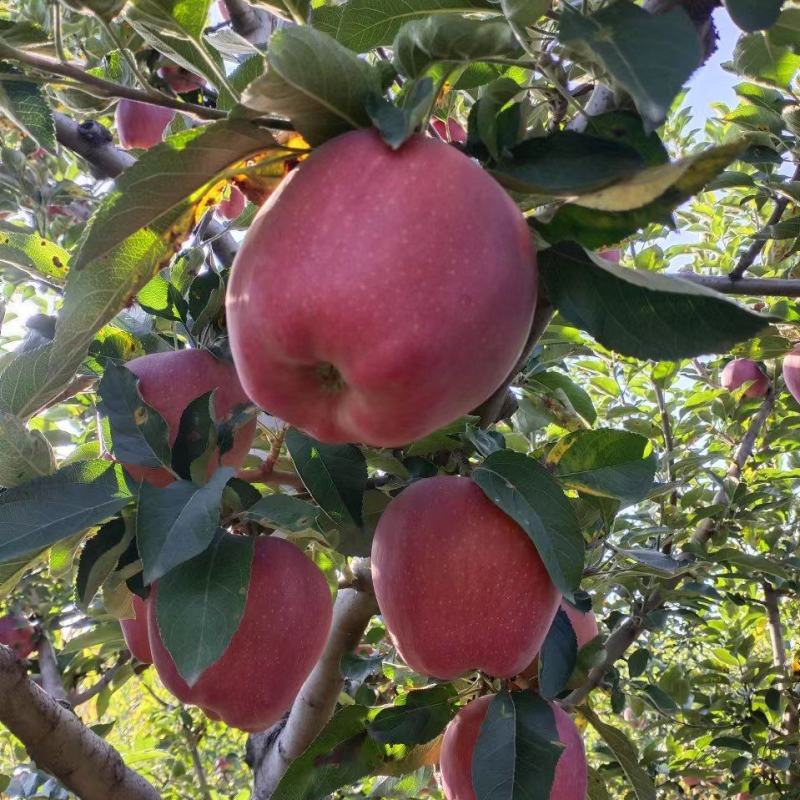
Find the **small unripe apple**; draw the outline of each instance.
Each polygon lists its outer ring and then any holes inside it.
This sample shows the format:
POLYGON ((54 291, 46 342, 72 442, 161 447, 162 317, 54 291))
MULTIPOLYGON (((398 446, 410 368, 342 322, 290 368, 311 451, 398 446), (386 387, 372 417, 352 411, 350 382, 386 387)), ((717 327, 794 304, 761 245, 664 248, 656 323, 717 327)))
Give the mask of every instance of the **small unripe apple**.
POLYGON ((477 668, 499 678, 513 677, 529 665, 539 650, 556 613, 560 597, 534 545, 522 528, 488 499, 480 488, 467 477, 440 476, 416 481, 388 504, 379 521, 372 544, 372 572, 376 598, 384 621, 401 656, 418 673, 448 680, 477 668))
MULTIPOLYGON (((481 726, 494 695, 487 695, 474 700, 464 707, 449 724, 445 732, 440 761, 441 779, 446 800, 476 800, 472 777, 472 761, 481 726)), ((556 704, 550 703, 554 716, 557 733, 564 747, 556 766, 553 784, 549 796, 551 800, 585 800, 588 782, 587 765, 582 738, 571 718, 556 704)))
POLYGON ((175 116, 175 110, 147 103, 122 98, 117 104, 115 114, 115 122, 121 146, 126 149, 148 149, 162 142, 165 130, 175 116))
POLYGON ((437 118, 431 119, 431 125, 442 140, 464 144, 468 138, 466 132, 459 122, 455 118, 450 117, 445 124, 445 121, 437 118))
POLYGON ((224 219, 229 220, 234 220, 238 218, 244 210, 246 203, 246 198, 239 188, 232 184, 229 188, 229 193, 228 197, 218 204, 216 211, 218 215, 224 219))
MULTIPOLYGON (((217 359, 206 350, 185 349, 147 355, 129 361, 124 365, 139 378, 139 391, 143 399, 163 417, 167 425, 170 446, 174 445, 178 434, 182 413, 193 400, 215 389, 214 412, 218 422, 231 414, 236 407, 250 402, 239 383, 234 366, 228 362, 217 359)), ((256 431, 256 422, 254 418, 235 432, 232 448, 221 456, 221 466, 241 467, 249 453, 256 431)), ((143 480, 155 486, 163 487, 172 482, 175 478, 164 468, 124 464, 126 471, 137 482, 143 480)), ((209 462, 209 476, 219 465, 215 457, 209 462)))
POLYGON ((245 608, 239 626, 222 656, 204 672, 193 686, 189 687, 180 675, 162 641, 156 617, 158 583, 154 583, 148 605, 148 624, 150 644, 155 667, 164 686, 182 702, 199 706, 211 719, 221 719, 229 725, 250 732, 262 730, 277 722, 290 707, 300 688, 321 654, 331 626, 332 606, 330 591, 322 573, 300 549, 286 540, 272 536, 256 538, 245 608))
POLYGON ((257 214, 235 259, 227 295, 227 318, 232 352, 243 387, 257 405, 327 443, 360 442, 376 446, 400 446, 423 437, 477 407, 497 389, 516 363, 532 325, 537 283, 535 250, 523 215, 502 188, 467 156, 433 137, 416 135, 393 151, 373 129, 348 132, 321 145, 286 178, 257 214))
POLYGON ((791 352, 784 357, 782 370, 785 383, 788 390, 797 402, 800 403, 800 344, 797 344, 791 352))
POLYGON ((134 618, 120 620, 124 640, 129 651, 136 659, 144 663, 151 664, 153 660, 149 644, 147 618, 147 602, 135 594, 133 600, 134 618))
POLYGON ((178 94, 182 94, 198 90, 205 86, 205 79, 178 65, 168 65, 160 67, 157 71, 158 76, 162 78, 172 91, 178 94))
POLYGON ((745 396, 753 398, 762 397, 767 393, 769 386, 769 379, 755 362, 749 359, 740 358, 731 361, 725 365, 721 375, 721 386, 730 391, 734 391, 746 383, 751 382, 750 386, 744 392, 745 396))
POLYGON ((35 640, 36 636, 35 629, 24 616, 12 613, 0 618, 0 643, 13 649, 19 659, 26 659, 36 648, 35 640))

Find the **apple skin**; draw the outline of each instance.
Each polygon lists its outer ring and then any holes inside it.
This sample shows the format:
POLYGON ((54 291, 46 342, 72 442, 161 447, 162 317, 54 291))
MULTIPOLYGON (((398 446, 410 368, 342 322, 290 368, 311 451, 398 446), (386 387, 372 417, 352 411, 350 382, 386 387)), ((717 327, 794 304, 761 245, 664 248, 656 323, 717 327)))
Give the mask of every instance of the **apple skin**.
POLYGON ((158 68, 157 73, 160 78, 161 77, 171 90, 177 94, 182 94, 198 90, 204 87, 206 82, 203 78, 182 67, 175 65, 169 65, 158 68))
MULTIPOLYGON (((494 695, 487 695, 474 700, 464 707, 449 724, 445 732, 440 759, 441 781, 446 800, 476 800, 472 779, 472 759, 481 726, 494 695)), ((565 746, 556 766, 554 780, 550 795, 551 800, 585 800, 588 782, 587 767, 583 741, 573 721, 558 705, 551 703, 559 739, 565 746)))
POLYGON ((467 133, 458 121, 451 117, 445 121, 437 118, 431 119, 431 125, 434 129, 440 138, 446 141, 464 144, 467 139, 467 133))
POLYGON ((235 185, 231 185, 228 198, 219 203, 216 210, 217 214, 222 218, 228 220, 233 220, 239 217, 243 211, 246 204, 246 199, 243 193, 235 185))
POLYGON ((125 149, 148 149, 160 143, 163 139, 165 130, 175 116, 175 110, 140 102, 121 98, 116 107, 115 114, 115 122, 121 146, 125 149))
MULTIPOLYGON (((142 356, 128 362, 124 365, 139 378, 139 390, 142 398, 164 418, 168 428, 169 444, 173 446, 177 437, 182 413, 193 400, 211 390, 216 390, 214 412, 219 422, 238 406, 250 402, 239 382, 233 365, 217 359, 206 350, 186 349, 142 356)), ((221 458, 221 466, 241 467, 248 455, 255 435, 257 422, 254 418, 235 432, 233 446, 221 458)), ((166 468, 123 464, 126 470, 133 480, 146 482, 154 486, 163 487, 174 481, 174 477, 166 468)), ((209 465, 209 477, 218 466, 213 458, 209 465)))
POLYGON ((14 650, 18 658, 25 659, 36 650, 36 638, 35 629, 25 617, 12 613, 0 618, 0 644, 5 645, 14 650))
POLYGON ((745 390, 744 396, 754 398, 763 397, 767 393, 769 386, 769 380, 756 363, 749 359, 734 359, 725 365, 722 371, 720 382, 723 387, 730 391, 734 391, 745 383, 752 381, 751 385, 745 390))
POLYGON ((599 630, 597 621, 593 610, 585 613, 578 610, 565 601, 562 600, 560 607, 566 614, 575 633, 578 650, 582 649, 583 647, 599 635, 599 630))
POLYGON ((375 593, 383 619, 401 656, 414 671, 437 678, 450 679, 477 668, 495 677, 508 678, 520 673, 536 656, 557 611, 560 597, 529 537, 515 521, 493 504, 473 481, 465 477, 441 476, 416 481, 390 502, 379 521, 372 544, 372 570, 375 593))
POLYGON ((800 404, 800 345, 796 345, 791 352, 784 357, 782 369, 785 383, 788 390, 795 400, 800 404))
POLYGON ((164 686, 182 702, 199 706, 209 717, 249 732, 262 730, 277 722, 291 706, 301 686, 322 653, 331 626, 332 604, 329 588, 321 571, 293 543, 274 537, 258 537, 255 542, 250 582, 244 613, 239 626, 223 655, 202 674, 194 686, 189 687, 179 674, 161 639, 156 617, 157 581, 153 585, 148 607, 148 630, 154 665, 164 686))
POLYGON ((129 651, 139 661, 151 665, 153 661, 148 638, 147 601, 134 594, 133 599, 134 618, 120 620, 124 640, 129 651))
POLYGON ((537 275, 535 251, 523 216, 500 186, 465 155, 433 137, 415 136, 394 152, 372 130, 349 131, 316 149, 282 183, 256 215, 235 260, 227 295, 227 316, 232 353, 244 388, 257 405, 327 443, 360 442, 376 446, 401 446, 426 435, 475 408, 498 387, 515 364, 530 330, 535 304, 537 275))

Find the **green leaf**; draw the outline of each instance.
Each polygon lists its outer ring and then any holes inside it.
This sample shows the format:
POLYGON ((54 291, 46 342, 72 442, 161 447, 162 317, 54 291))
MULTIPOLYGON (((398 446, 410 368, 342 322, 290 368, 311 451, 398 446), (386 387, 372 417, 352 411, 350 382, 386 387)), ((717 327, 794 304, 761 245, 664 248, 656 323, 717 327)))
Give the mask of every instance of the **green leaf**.
POLYGON ((301 756, 293 761, 273 793, 272 800, 322 800, 341 787, 350 785, 373 771, 382 760, 383 748, 367 735, 366 724, 368 709, 360 705, 350 705, 340 709, 301 756))
POLYGON ((701 64, 702 48, 697 31, 687 13, 681 8, 674 8, 666 13, 654 15, 626 0, 619 0, 590 16, 585 16, 566 5, 562 14, 559 36, 560 41, 597 60, 616 82, 630 93, 649 129, 654 129, 663 122, 672 103, 691 74, 701 64))
MULTIPOLYGON (((218 453, 218 444, 217 427, 213 411, 213 399, 215 392, 210 391, 191 401, 182 412, 177 436, 172 446, 171 462, 173 469, 180 477, 198 484, 204 483, 212 465, 211 459, 218 453)), ((220 462, 216 458, 214 463, 217 468, 220 462)))
POLYGON ((369 127, 371 123, 366 108, 368 96, 380 93, 377 74, 368 64, 324 33, 306 26, 278 30, 270 39, 267 74, 250 84, 241 101, 245 109, 267 114, 281 114, 289 118, 302 137, 312 145, 317 145, 351 129, 369 127))
POLYGON ((87 234, 74 260, 73 269, 80 269, 90 261, 104 255, 129 236, 150 224, 188 198, 197 194, 229 166, 277 145, 271 133, 245 120, 234 119, 221 121, 178 132, 144 153, 116 179, 113 190, 106 195, 90 222, 87 234), (166 181, 164 175, 175 176, 166 181))
POLYGON ((4 561, 0 564, 0 596, 8 596, 14 589, 18 583, 27 573, 41 562, 45 560, 48 550, 45 548, 34 554, 27 554, 4 561))
POLYGON ((644 694, 650 701, 655 708, 662 711, 671 712, 678 710, 678 705, 670 696, 659 687, 648 683, 643 689, 644 694))
POLYGON ((567 131, 563 131, 550 136, 529 139, 514 147, 509 154, 490 167, 491 172, 501 184, 514 191, 559 196, 569 196, 592 192, 630 175, 642 167, 642 159, 636 151, 624 144, 616 143, 607 139, 567 131))
POLYGON ((547 699, 553 699, 561 692, 566 685, 575 668, 578 650, 576 635, 569 618, 562 608, 559 608, 542 646, 539 656, 539 690, 542 696, 547 699))
POLYGON ((330 445, 321 443, 293 427, 286 434, 286 445, 298 473, 306 488, 325 514, 338 525, 352 525, 361 526, 363 500, 367 479, 366 459, 355 445, 330 445))
POLYGON ((658 550, 642 548, 617 548, 616 552, 621 555, 647 567, 649 571, 661 576, 671 577, 685 570, 687 565, 658 550))
POLYGON ((326 5, 313 9, 312 24, 315 28, 328 34, 345 46, 357 52, 365 52, 379 46, 391 45, 401 26, 412 20, 424 18, 434 13, 449 13, 458 14, 479 11, 495 10, 490 0, 380 0, 379 4, 371 0, 350 0, 344 4, 335 6, 326 5))
POLYGON ((203 553, 169 571, 158 583, 156 602, 156 614, 162 641, 172 657, 179 674, 191 686, 197 681, 203 672, 220 658, 228 646, 239 625, 246 603, 254 543, 252 537, 236 536, 221 533, 203 553))
POLYGON ((737 43, 733 56, 733 66, 738 74, 787 90, 800 68, 800 57, 789 48, 775 44, 776 36, 779 41, 784 29, 768 39, 763 33, 752 33, 741 37, 737 43))
POLYGON ((744 31, 749 32, 770 28, 778 20, 784 0, 724 0, 725 6, 734 22, 744 31))
POLYGON ((516 25, 523 27, 536 23, 552 6, 552 0, 500 0, 500 4, 504 15, 512 22, 516 25))
POLYGON ((723 353, 739 342, 752 338, 766 329, 769 319, 741 307, 709 289, 662 274, 622 268, 600 258, 591 256, 576 244, 566 242, 541 253, 539 261, 540 275, 549 298, 567 320, 593 336, 605 347, 635 358, 661 360, 675 360, 707 353, 723 353))
POLYGON ((590 395, 580 386, 573 381, 566 375, 557 371, 549 371, 534 374, 529 380, 529 386, 534 389, 543 389, 561 399, 558 395, 562 395, 566 400, 585 422, 591 425, 596 421, 597 414, 590 395))
MULTIPOLYGON (((503 154, 516 144, 519 138, 521 126, 519 119, 520 115, 519 106, 512 105, 512 100, 521 93, 522 87, 510 77, 499 77, 485 87, 470 113, 469 126, 476 129, 481 142, 485 145, 493 159, 500 161, 503 154)), ((512 178, 517 176, 513 169, 514 163, 512 159, 512 178)), ((522 164, 522 171, 525 171, 526 164, 522 164)))
POLYGON ((547 461, 555 466, 555 473, 568 487, 584 493, 617 499, 632 504, 644 498, 652 487, 658 462, 649 442, 644 436, 626 431, 613 429, 602 429, 591 431, 577 431, 564 437, 550 450, 547 461))
POLYGON ((42 280, 55 286, 63 286, 67 276, 69 255, 63 248, 35 234, 5 230, 0 230, 0 264, 5 264, 21 270, 34 278, 42 280))
POLYGON ((782 11, 777 21, 770 29, 767 34, 768 43, 774 47, 788 47, 792 52, 796 53, 800 52, 800 8, 791 6, 782 11))
POLYGON ((405 102, 402 107, 376 96, 368 98, 367 109, 374 124, 384 141, 393 149, 397 149, 420 127, 422 122, 429 112, 434 99, 434 85, 431 78, 427 77, 415 82, 410 92, 405 95, 405 102))
POLYGON ((190 38, 197 40, 201 38, 207 22, 211 0, 193 0, 189 2, 182 0, 131 0, 131 5, 143 16, 150 19, 155 25, 163 26, 172 31, 185 34, 190 38))
POLYGON ((345 679, 359 683, 363 682, 372 676, 380 673, 383 659, 382 655, 379 653, 369 656, 360 656, 354 652, 350 651, 344 654, 340 660, 340 673, 345 679))
POLYGON ((532 540, 551 578, 563 595, 570 597, 579 584, 584 566, 584 540, 572 508, 562 489, 543 466, 529 456, 509 450, 503 450, 492 454, 473 472, 472 478, 492 502, 516 521, 532 540))
POLYGON ((553 784, 557 762, 563 750, 557 731, 553 710, 547 702, 531 691, 510 692, 503 690, 493 697, 479 732, 472 759, 472 776, 476 800, 522 800, 548 797, 553 784))
POLYGON ((433 739, 441 733, 457 711, 452 701, 458 696, 452 684, 440 684, 432 687, 407 692, 398 696, 393 706, 380 710, 366 728, 371 738, 383 744, 403 744, 409 746, 423 744, 433 739))
POLYGON ((597 770, 590 766, 588 770, 587 800, 611 800, 602 774, 597 770))
POLYGON ((205 551, 211 543, 219 526, 220 508, 223 490, 235 471, 227 466, 217 470, 206 484, 200 486, 185 480, 176 481, 164 488, 157 488, 145 483, 140 488, 138 511, 136 518, 136 537, 144 569, 144 578, 146 585, 156 581, 172 569, 205 551))
POLYGON ((313 528, 319 514, 319 509, 310 503, 293 496, 278 494, 264 496, 243 513, 239 515, 241 519, 254 521, 266 526, 286 531, 299 532, 313 528))
MULTIPOLYGON (((31 136, 38 145, 52 154, 56 152, 55 126, 51 110, 40 84, 20 79, 24 74, 11 64, 0 62, 0 111, 24 132, 31 136)), ((3 57, 2 41, 0 41, 0 58, 3 57)))
POLYGON ((138 388, 139 379, 127 367, 109 365, 104 372, 97 391, 100 400, 98 407, 102 414, 108 418, 115 457, 121 462, 150 467, 170 467, 171 456, 167 424, 161 415, 143 400, 138 388))
POLYGON ((133 536, 133 531, 122 518, 117 517, 104 524, 96 534, 86 541, 80 555, 75 586, 75 595, 78 606, 86 610, 102 585, 114 570, 120 557, 129 545, 133 536))
POLYGON ((0 411, 0 487, 14 487, 40 477, 49 476, 55 469, 55 456, 49 443, 40 431, 29 431, 22 421, 13 415, 0 411))
POLYGON ((650 656, 649 651, 644 648, 639 648, 628 657, 628 670, 630 678, 635 678, 641 675, 645 672, 650 656))
POLYGON ((521 48, 507 22, 503 20, 481 20, 446 14, 436 14, 404 24, 398 33, 392 45, 395 63, 399 71, 411 78, 419 77, 435 64, 442 63, 450 67, 494 57, 511 58, 521 56, 521 48))
POLYGON ((623 771, 634 793, 636 800, 656 800, 656 791, 652 780, 647 773, 639 764, 638 755, 634 746, 623 732, 601 721, 593 711, 586 706, 582 706, 581 712, 610 749, 623 771))
POLYGON ((0 562, 11 560, 25 554, 34 553, 59 541, 100 523, 112 516, 132 499, 120 467, 104 459, 70 464, 51 475, 0 493, 0 562))

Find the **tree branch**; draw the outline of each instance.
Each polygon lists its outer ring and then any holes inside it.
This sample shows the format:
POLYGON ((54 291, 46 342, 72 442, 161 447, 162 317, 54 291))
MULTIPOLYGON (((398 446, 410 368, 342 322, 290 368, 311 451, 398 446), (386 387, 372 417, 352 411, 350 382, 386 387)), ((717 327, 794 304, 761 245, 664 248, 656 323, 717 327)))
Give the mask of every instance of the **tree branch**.
POLYGON ((340 662, 343 655, 356 647, 370 619, 379 610, 370 586, 369 562, 365 559, 355 564, 354 571, 360 578, 363 586, 369 585, 370 591, 346 589, 340 591, 335 602, 331 632, 323 654, 301 689, 290 711, 286 721, 263 733, 252 735, 248 742, 248 756, 254 772, 254 785, 253 800, 268 800, 292 761, 301 755, 331 718, 344 683, 340 668, 340 662))
POLYGON ((770 279, 732 278, 733 272, 728 276, 714 276, 698 274, 690 272, 677 272, 674 276, 704 286, 724 294, 759 296, 800 297, 800 280, 784 279, 770 279))
POLYGON ((0 646, 0 720, 25 746, 28 753, 37 766, 53 775, 68 789, 84 800, 160 800, 160 795, 145 779, 128 768, 114 748, 83 725, 79 718, 29 679, 23 666, 8 647, 0 646))
POLYGON ((130 660, 130 654, 123 654, 112 667, 105 671, 96 683, 81 692, 72 692, 69 696, 69 703, 74 708, 88 701, 100 693, 104 688, 110 684, 121 667, 130 660))
POLYGON ((67 695, 63 685, 61 673, 58 667, 57 659, 51 642, 46 633, 42 633, 38 645, 38 658, 39 672, 43 689, 56 701, 63 704, 67 704, 67 695))

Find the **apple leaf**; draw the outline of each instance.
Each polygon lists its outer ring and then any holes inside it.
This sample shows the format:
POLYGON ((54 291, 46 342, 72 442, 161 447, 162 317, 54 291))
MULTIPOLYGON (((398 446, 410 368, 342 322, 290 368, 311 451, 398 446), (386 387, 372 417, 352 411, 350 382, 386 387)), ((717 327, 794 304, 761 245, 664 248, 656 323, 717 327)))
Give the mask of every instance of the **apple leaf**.
POLYGON ((384 141, 393 149, 398 149, 420 126, 423 120, 428 114, 434 99, 434 86, 431 78, 425 77, 415 82, 409 93, 405 95, 405 101, 402 107, 377 96, 368 97, 367 109, 374 124, 384 141))
POLYGON ((500 4, 504 15, 513 23, 523 28, 536 22, 551 8, 553 0, 500 0, 500 4))
POLYGON ((330 35, 345 46, 357 52, 366 52, 376 47, 391 45, 400 28, 409 21, 425 18, 431 14, 442 12, 455 14, 496 10, 491 0, 381 0, 380 4, 372 0, 351 0, 337 6, 325 5, 313 9, 312 23, 315 28, 330 35))
POLYGON ((40 431, 28 430, 23 422, 13 415, 0 411, 0 487, 12 487, 20 485, 37 478, 49 475, 55 470, 55 456, 49 443, 40 431))
POLYGON ((566 613, 559 608, 543 644, 539 654, 538 674, 539 678, 539 692, 545 699, 553 699, 563 690, 575 668, 578 650, 575 632, 566 613))
POLYGON ((599 61, 605 71, 631 95, 650 131, 663 122, 672 103, 689 77, 701 63, 702 47, 696 28, 683 8, 678 7, 656 16, 627 0, 619 0, 588 17, 568 6, 563 9, 559 34, 560 41, 593 60, 599 61))
POLYGON ((139 379, 127 367, 110 365, 106 368, 97 390, 100 400, 98 407, 101 413, 108 418, 115 457, 121 462, 150 467, 163 467, 170 469, 171 458, 167 425, 163 417, 143 400, 138 388, 139 379))
POLYGON ((383 744, 400 744, 411 746, 428 742, 440 734, 457 711, 452 701, 458 696, 452 684, 446 683, 427 688, 409 691, 398 696, 393 706, 379 710, 367 727, 370 737, 383 744))
POLYGON ((0 230, 0 264, 6 264, 26 272, 29 276, 59 287, 63 286, 66 279, 69 253, 58 245, 35 234, 5 230, 0 230))
POLYGON ((231 467, 223 467, 215 472, 206 484, 199 485, 183 480, 176 481, 163 488, 158 488, 145 483, 140 488, 138 511, 136 518, 136 537, 144 569, 144 578, 146 585, 156 581, 172 569, 204 551, 212 541, 219 525, 221 499, 225 485, 235 472, 231 467))
POLYGON ((130 0, 130 4, 140 14, 156 25, 193 39, 199 39, 202 35, 207 22, 211 0, 194 0, 189 3, 178 0, 130 0))
POLYGON ((795 6, 791 6, 783 9, 777 21, 770 29, 767 34, 767 39, 769 44, 774 47, 788 47, 793 53, 800 53, 800 8, 795 6))
POLYGON ((555 370, 550 371, 534 373, 528 381, 528 386, 532 389, 542 389, 563 403, 564 399, 584 421, 590 425, 594 423, 598 416, 590 395, 580 386, 563 373, 555 370))
POLYGON ((725 7, 733 20, 740 28, 748 33, 769 28, 778 20, 784 0, 724 0, 725 7))
POLYGON ((174 471, 182 478, 193 481, 198 484, 205 482, 211 460, 217 450, 217 427, 213 412, 214 391, 210 391, 191 401, 182 412, 177 436, 172 447, 171 463, 174 471))
POLYGON ((422 75, 433 65, 439 63, 452 67, 493 57, 511 58, 521 55, 521 48, 511 28, 505 20, 481 20, 446 14, 436 14, 404 24, 398 33, 392 45, 394 62, 400 72, 413 79, 422 75))
POLYGON ((320 511, 317 507, 301 499, 289 495, 274 494, 263 497, 239 515, 241 519, 254 521, 266 526, 286 531, 299 532, 314 528, 320 511))
MULTIPOLYGON (((56 151, 55 128, 53 116, 45 96, 42 86, 32 81, 26 81, 22 72, 10 64, 0 62, 0 111, 35 141, 38 145, 53 155, 56 151), (3 80, 3 75, 10 76, 11 80, 3 80)), ((0 40, 0 58, 3 58, 3 42, 0 40)))
POLYGON ((205 551, 171 570, 158 583, 156 599, 156 617, 162 641, 172 657, 178 672, 191 687, 204 671, 218 660, 227 648, 240 623, 245 608, 255 541, 250 537, 230 535, 220 530, 212 543, 205 551))
POLYGON ((744 35, 738 41, 733 54, 733 65, 736 72, 762 83, 766 83, 781 89, 787 89, 794 79, 800 69, 800 57, 792 48, 777 45, 771 31, 769 38, 760 32, 744 35))
POLYGON ((86 541, 80 555, 75 583, 75 598, 79 607, 86 610, 104 582, 114 570, 120 557, 132 540, 134 530, 120 517, 116 517, 103 525, 96 534, 86 541))
POLYGON ((566 486, 583 493, 616 499, 632 504, 644 498, 653 486, 657 464, 657 459, 647 438, 628 431, 612 429, 573 432, 559 440, 548 454, 547 461, 555 467, 555 473, 566 486))
POLYGON ((501 450, 490 455, 472 474, 472 478, 491 501, 518 523, 532 540, 552 580, 565 597, 571 597, 581 580, 584 562, 584 539, 571 505, 560 486, 544 467, 535 460, 523 454, 509 450, 501 450))
POLYGON ((568 321, 590 334, 605 347, 634 358, 660 360, 676 360, 708 353, 725 353, 734 345, 757 335, 767 329, 770 319, 745 309, 716 292, 669 275, 619 267, 602 258, 592 256, 575 243, 565 242, 541 253, 539 259, 540 277, 550 300, 568 321))
POLYGON ((559 739, 553 710, 545 700, 531 691, 510 692, 503 690, 492 698, 479 732, 472 759, 472 776, 476 800, 548 800, 553 784, 557 762, 564 748, 559 739))
POLYGON ((0 493, 0 562, 38 551, 66 538, 103 522, 129 503, 131 498, 121 467, 106 460, 99 459, 73 463, 50 475, 0 493))

